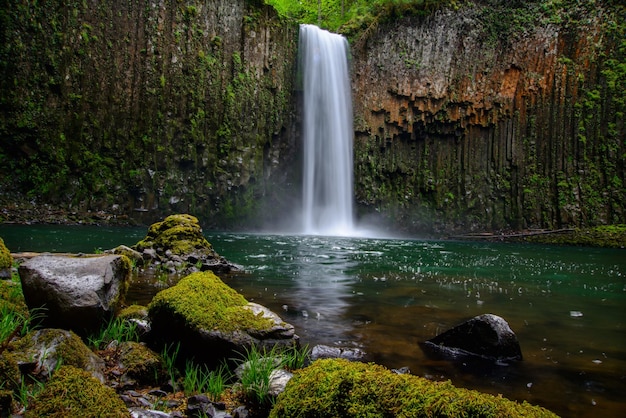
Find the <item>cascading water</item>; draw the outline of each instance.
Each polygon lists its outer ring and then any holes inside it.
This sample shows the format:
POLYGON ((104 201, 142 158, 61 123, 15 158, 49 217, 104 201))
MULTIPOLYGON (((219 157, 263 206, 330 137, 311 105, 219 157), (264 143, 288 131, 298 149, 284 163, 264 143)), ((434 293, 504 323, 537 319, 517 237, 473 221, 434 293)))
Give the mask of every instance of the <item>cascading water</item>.
POLYGON ((347 60, 349 49, 348 41, 342 36, 323 30, 313 25, 301 25, 300 30, 300 65, 303 75, 303 129, 302 134, 304 143, 303 202, 303 230, 304 234, 327 235, 351 235, 353 231, 353 167, 352 144, 353 136, 351 91, 347 60))

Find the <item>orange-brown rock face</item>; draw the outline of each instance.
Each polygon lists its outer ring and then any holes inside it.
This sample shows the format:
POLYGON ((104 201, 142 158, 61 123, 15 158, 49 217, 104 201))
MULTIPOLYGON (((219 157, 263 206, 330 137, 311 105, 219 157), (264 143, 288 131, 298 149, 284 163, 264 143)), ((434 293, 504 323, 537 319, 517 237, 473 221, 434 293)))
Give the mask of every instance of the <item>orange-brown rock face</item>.
MULTIPOLYGON (((621 222, 625 220, 624 126, 619 108, 623 111, 623 90, 606 88, 607 56, 624 62, 624 51, 617 53, 611 21, 616 17, 615 8, 562 10, 552 16, 536 14, 532 23, 494 34, 494 15, 485 8, 474 6, 451 10, 440 10, 427 17, 411 17, 380 26, 367 38, 356 42, 353 48, 353 86, 356 130, 355 157, 357 197, 360 203, 386 213, 410 230, 463 230, 541 227, 621 222)), ((511 16, 502 16, 506 22, 515 21, 511 16)), ((507 13, 526 13, 511 8, 507 13)))

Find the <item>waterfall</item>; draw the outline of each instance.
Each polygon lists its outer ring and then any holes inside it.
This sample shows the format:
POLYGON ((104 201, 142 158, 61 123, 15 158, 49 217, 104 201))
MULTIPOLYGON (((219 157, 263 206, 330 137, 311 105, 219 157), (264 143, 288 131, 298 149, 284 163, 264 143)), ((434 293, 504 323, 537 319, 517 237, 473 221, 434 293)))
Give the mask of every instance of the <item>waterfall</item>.
POLYGON ((303 78, 303 117, 302 134, 304 146, 303 167, 303 230, 304 234, 327 235, 351 235, 353 230, 353 158, 352 154, 353 128, 351 92, 348 68, 348 60, 349 44, 343 36, 325 31, 313 25, 301 25, 300 30, 300 66, 303 78))

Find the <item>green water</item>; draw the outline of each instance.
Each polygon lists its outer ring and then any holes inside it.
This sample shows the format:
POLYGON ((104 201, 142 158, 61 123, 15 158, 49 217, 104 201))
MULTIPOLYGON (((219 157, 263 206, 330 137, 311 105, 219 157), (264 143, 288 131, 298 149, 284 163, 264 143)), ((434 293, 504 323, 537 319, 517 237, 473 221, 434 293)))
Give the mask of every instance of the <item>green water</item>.
MULTIPOLYGON (((208 233, 207 237, 221 255, 245 268, 245 272, 223 279, 251 300, 269 307, 295 326, 303 344, 321 344, 359 347, 368 354, 367 359, 392 368, 409 367, 414 374, 437 380, 450 380, 457 385, 539 404, 567 417, 620 416, 626 407, 623 397, 626 392, 626 252, 621 250, 459 242, 219 233, 208 233), (492 313, 505 318, 520 340, 524 361, 504 367, 451 362, 427 357, 417 344, 467 319, 483 313, 492 313)), ((146 229, 0 225, 0 235, 12 251, 47 251, 90 252, 96 249, 134 243, 145 235, 146 229)), ((138 302, 146 303, 152 295, 134 294, 138 302)))

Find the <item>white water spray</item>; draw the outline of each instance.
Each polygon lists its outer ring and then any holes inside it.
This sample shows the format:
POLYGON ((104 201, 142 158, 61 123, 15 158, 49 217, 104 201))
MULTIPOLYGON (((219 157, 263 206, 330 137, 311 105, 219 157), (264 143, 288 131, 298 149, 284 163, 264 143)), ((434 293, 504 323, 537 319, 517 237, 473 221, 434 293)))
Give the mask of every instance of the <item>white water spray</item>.
POLYGON ((300 30, 300 65, 303 72, 303 124, 304 158, 303 189, 303 230, 304 234, 327 235, 352 235, 354 230, 353 209, 353 159, 352 152, 353 130, 351 92, 347 58, 349 50, 348 42, 343 36, 325 31, 313 25, 301 25, 300 30))

